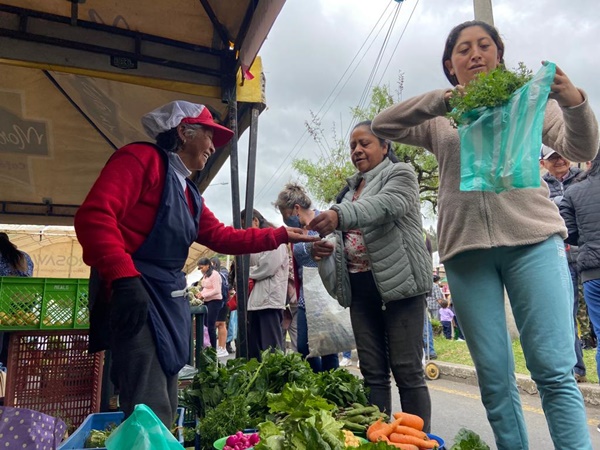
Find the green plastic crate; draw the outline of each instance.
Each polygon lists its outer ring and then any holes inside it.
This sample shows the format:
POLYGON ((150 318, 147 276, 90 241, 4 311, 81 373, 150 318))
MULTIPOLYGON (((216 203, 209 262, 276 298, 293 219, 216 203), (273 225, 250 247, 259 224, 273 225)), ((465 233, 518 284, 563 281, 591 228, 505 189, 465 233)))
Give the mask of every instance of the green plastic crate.
POLYGON ((88 279, 31 278, 27 277, 0 277, 0 330, 56 330, 85 329, 89 328, 88 297, 88 279))

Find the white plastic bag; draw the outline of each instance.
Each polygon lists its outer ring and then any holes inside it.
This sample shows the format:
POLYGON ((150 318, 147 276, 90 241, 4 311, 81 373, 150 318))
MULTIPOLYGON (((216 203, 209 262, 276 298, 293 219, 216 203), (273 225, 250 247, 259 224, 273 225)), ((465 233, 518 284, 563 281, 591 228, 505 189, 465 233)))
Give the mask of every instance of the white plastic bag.
POLYGON ((335 298, 330 296, 322 282, 317 268, 303 267, 303 290, 305 303, 308 332, 309 357, 328 355, 350 350, 356 348, 350 317, 349 309, 341 307, 335 298))

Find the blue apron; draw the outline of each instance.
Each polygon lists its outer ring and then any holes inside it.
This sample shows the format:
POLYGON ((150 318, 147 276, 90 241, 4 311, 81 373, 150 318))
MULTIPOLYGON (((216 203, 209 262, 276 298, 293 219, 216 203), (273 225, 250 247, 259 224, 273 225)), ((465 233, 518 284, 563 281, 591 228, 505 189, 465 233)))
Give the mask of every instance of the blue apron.
POLYGON ((191 181, 186 179, 188 189, 193 201, 193 218, 188 205, 187 199, 173 168, 164 154, 167 167, 166 179, 163 193, 153 228, 141 246, 133 253, 132 258, 136 268, 141 274, 142 280, 152 300, 149 309, 148 321, 155 341, 158 358, 165 373, 169 376, 175 375, 189 360, 190 344, 191 316, 189 302, 185 294, 186 284, 185 275, 182 271, 188 256, 189 248, 198 236, 199 222, 202 204, 202 199, 196 187, 191 181))

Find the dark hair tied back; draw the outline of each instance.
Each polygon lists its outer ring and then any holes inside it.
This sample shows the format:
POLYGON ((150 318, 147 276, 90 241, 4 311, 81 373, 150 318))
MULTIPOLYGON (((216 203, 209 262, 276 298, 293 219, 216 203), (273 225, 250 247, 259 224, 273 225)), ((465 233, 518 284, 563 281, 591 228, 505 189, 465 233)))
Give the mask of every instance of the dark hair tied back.
POLYGON ((180 140, 177 130, 177 126, 167 131, 160 133, 156 138, 156 145, 166 151, 171 152, 176 152, 181 144, 181 138, 180 140))
POLYGON ((205 275, 203 276, 208 277, 210 277, 211 276, 213 271, 213 267, 210 260, 207 258, 201 258, 198 262, 198 266, 208 266, 208 269, 205 275))
POLYGON ((482 21, 474 20, 461 23, 452 29, 447 38, 442 59, 442 66, 447 79, 448 79, 453 86, 460 84, 456 76, 451 74, 446 66, 446 61, 450 61, 452 57, 452 53, 455 47, 461 32, 465 29, 470 27, 477 26, 481 27, 491 38, 497 47, 500 64, 504 65, 504 44, 496 28, 494 26, 482 21))
POLYGON ((353 127, 352 131, 359 127, 364 126, 370 129, 372 134, 377 138, 382 146, 387 146, 387 152, 386 157, 388 157, 391 162, 395 163, 400 162, 399 160, 393 151, 391 141, 381 138, 372 132, 371 128, 372 124, 372 120, 365 120, 358 123, 353 127))

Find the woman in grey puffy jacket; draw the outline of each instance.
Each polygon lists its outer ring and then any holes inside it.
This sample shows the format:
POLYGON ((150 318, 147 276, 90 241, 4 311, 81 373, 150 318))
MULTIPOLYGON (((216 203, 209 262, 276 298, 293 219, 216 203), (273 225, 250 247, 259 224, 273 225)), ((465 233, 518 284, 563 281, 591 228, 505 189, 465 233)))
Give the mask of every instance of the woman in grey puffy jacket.
POLYGON ((370 391, 370 401, 389 414, 391 410, 391 389, 390 368, 397 385, 403 411, 418 415, 424 419, 426 432, 430 427, 431 405, 422 367, 423 346, 422 341, 425 295, 431 287, 432 262, 423 240, 418 185, 414 170, 408 164, 391 162, 390 158, 395 159, 388 142, 375 136, 371 131, 370 120, 355 125, 350 138, 351 159, 358 172, 350 178, 339 203, 315 217, 307 227, 323 236, 337 230, 336 248, 324 241, 314 243, 313 254, 319 257, 333 256, 336 262, 336 278, 335 295, 342 306, 350 307, 352 326, 355 337, 361 372, 370 391))

